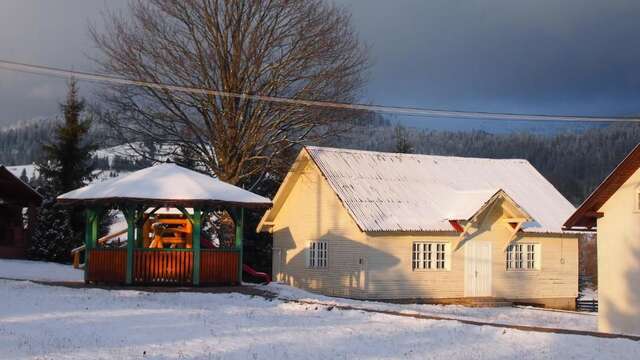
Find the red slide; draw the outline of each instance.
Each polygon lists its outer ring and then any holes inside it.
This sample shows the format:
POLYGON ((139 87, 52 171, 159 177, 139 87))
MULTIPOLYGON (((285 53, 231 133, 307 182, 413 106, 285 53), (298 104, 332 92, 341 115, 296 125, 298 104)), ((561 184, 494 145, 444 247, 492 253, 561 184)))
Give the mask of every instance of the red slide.
POLYGON ((263 279, 265 284, 267 284, 271 282, 271 278, 268 274, 263 272, 259 272, 249 266, 245 264, 243 266, 243 271, 247 273, 252 276, 263 279))

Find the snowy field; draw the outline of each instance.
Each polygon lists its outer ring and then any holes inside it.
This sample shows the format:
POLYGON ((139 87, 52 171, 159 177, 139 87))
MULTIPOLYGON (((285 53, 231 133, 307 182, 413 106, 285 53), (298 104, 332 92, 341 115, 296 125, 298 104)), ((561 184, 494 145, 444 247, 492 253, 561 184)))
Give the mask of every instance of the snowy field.
POLYGON ((334 309, 325 306, 305 305, 237 294, 153 293, 134 291, 111 291, 96 289, 74 289, 36 284, 25 281, 0 280, 0 291, 3 295, 3 305, 0 309, 0 359, 36 358, 41 359, 87 359, 140 358, 161 359, 184 358, 211 359, 265 359, 404 358, 494 359, 501 358, 537 359, 552 358, 593 359, 606 354, 610 358, 635 359, 640 348, 640 343, 621 339, 604 339, 582 336, 539 333, 461 324, 455 321, 420 320, 395 316, 334 309))
POLYGON ((16 260, 0 259, 0 278, 11 279, 17 279, 41 281, 64 282, 79 282, 84 280, 84 274, 82 270, 74 269, 73 266, 54 263, 23 260, 16 260))
MULTIPOLYGON (((3 305, 0 309, 0 359, 106 359, 137 358, 160 359, 253 359, 414 358, 487 359, 510 358, 533 359, 562 358, 589 359, 607 357, 621 359, 635 359, 640 349, 640 342, 622 339, 606 339, 584 336, 541 333, 463 324, 456 321, 423 320, 354 310, 341 310, 324 304, 352 305, 365 308, 435 315, 502 323, 595 330, 594 315, 515 308, 468 308, 460 306, 402 305, 339 299, 312 294, 280 284, 272 284, 262 288, 278 294, 278 299, 273 300, 237 294, 171 293, 153 293, 130 290, 77 289, 36 284, 28 281, 0 280, 3 305), (317 306, 285 301, 287 299, 323 302, 317 306)), ((68 266, 46 263, 0 260, 0 277, 63 281, 79 281, 82 273, 68 266)))

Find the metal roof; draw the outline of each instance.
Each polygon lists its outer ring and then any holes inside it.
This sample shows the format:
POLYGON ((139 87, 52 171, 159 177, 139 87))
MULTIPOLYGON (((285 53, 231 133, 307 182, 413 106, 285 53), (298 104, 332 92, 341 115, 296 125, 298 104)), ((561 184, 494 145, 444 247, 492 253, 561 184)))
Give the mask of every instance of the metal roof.
POLYGON ((523 226, 523 231, 562 233, 562 222, 576 209, 528 161, 517 159, 490 159, 376 152, 318 147, 305 147, 308 153, 361 229, 368 232, 391 231, 419 232, 424 231, 452 231, 448 220, 462 220, 471 216, 498 192, 502 191, 534 219, 523 226))

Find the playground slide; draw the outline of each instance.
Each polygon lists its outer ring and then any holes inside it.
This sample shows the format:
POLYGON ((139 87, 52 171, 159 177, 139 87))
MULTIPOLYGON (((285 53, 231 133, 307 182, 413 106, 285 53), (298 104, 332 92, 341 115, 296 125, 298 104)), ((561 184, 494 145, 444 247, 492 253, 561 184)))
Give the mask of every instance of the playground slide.
POLYGON ((252 276, 263 279, 266 284, 270 283, 271 282, 271 278, 268 274, 263 272, 259 272, 249 266, 245 264, 243 266, 243 271, 247 273, 252 276))

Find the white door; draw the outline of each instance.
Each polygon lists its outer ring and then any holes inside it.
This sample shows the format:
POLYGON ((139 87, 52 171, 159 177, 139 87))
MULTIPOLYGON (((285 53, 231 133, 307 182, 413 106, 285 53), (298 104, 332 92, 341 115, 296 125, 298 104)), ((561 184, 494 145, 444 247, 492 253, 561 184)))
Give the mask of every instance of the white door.
POLYGON ((487 297, 492 295, 491 290, 492 247, 491 242, 481 241, 469 241, 465 246, 465 296, 470 297, 487 297))

